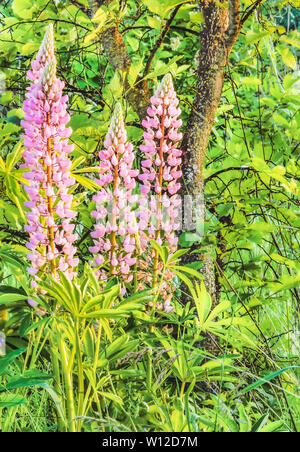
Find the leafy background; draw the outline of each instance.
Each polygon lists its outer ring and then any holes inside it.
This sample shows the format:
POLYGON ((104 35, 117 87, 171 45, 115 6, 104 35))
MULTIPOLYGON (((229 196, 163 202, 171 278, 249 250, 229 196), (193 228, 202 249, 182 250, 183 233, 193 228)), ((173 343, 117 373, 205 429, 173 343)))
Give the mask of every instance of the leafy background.
MULTIPOLYGON (((158 355, 160 370, 165 373, 155 392, 143 392, 143 371, 136 362, 128 360, 121 376, 115 368, 116 359, 110 358, 108 374, 114 380, 116 398, 104 399, 105 422, 91 416, 85 428, 136 429, 167 431, 213 431, 257 431, 292 430, 300 427, 299 392, 299 287, 300 283, 299 212, 299 167, 300 83, 298 59, 300 43, 298 2, 269 0, 248 20, 230 56, 226 71, 224 88, 212 133, 204 171, 208 215, 199 254, 210 251, 216 262, 221 302, 229 302, 220 318, 228 321, 211 329, 219 334, 218 366, 212 366, 221 383, 211 388, 209 373, 201 368, 203 356, 199 355, 191 363, 185 357, 203 325, 195 325, 192 309, 199 297, 196 293, 189 306, 182 306, 177 298, 175 337, 151 339, 135 329, 130 340, 138 339, 135 351, 150 346, 176 351, 158 355), (232 366, 233 380, 223 377, 225 366, 232 366), (192 370, 195 380, 190 382, 184 374, 192 370), (181 355, 173 363, 172 353, 181 355), (260 380, 270 374, 269 383, 260 380), (232 318, 240 318, 236 325, 232 318)), ((65 81, 70 100, 73 152, 73 173, 76 180, 75 201, 79 214, 75 230, 81 235, 77 243, 82 267, 89 259, 89 234, 92 224, 89 212, 93 209, 93 173, 115 101, 122 100, 126 115, 127 130, 136 150, 141 142, 142 130, 137 112, 124 98, 124 75, 114 70, 101 39, 101 33, 118 22, 131 62, 128 80, 132 88, 138 77, 147 80, 151 91, 164 73, 172 73, 186 124, 196 90, 197 60, 203 18, 194 1, 183 2, 163 41, 153 56, 152 51, 178 1, 138 0, 114 1, 108 9, 102 8, 91 18, 80 9, 88 6, 88 1, 46 0, 12 0, 0 4, 0 194, 0 293, 1 325, 7 334, 9 348, 26 347, 33 338, 28 330, 33 321, 33 312, 26 302, 29 279, 26 273, 26 244, 23 178, 20 168, 22 150, 21 133, 22 105, 27 85, 26 74, 33 56, 38 49, 47 23, 52 22, 55 30, 59 77, 65 81)), ((20 416, 15 419, 11 410, 6 411, 5 429, 42 431, 55 429, 50 389, 38 390, 34 386, 29 394, 30 403, 20 405, 20 416)), ((13 375, 26 370, 26 363, 20 354, 10 371, 13 375)), ((34 365, 42 372, 50 371, 42 354, 34 365)), ((187 246, 184 232, 180 238, 181 246, 187 246)), ((18 389, 18 403, 25 395, 18 389)), ((246 8, 252 3, 246 0, 243 4, 246 8)))

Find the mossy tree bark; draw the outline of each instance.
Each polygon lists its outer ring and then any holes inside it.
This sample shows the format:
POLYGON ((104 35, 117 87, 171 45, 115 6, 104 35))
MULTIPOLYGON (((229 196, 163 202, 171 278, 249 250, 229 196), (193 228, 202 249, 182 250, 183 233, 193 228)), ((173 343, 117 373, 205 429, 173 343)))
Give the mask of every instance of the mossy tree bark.
MULTIPOLYGON (((224 83, 225 68, 232 48, 238 36, 241 25, 239 13, 239 0, 222 0, 217 2, 213 0, 198 0, 199 5, 204 21, 203 28, 200 35, 200 44, 198 74, 195 98, 183 141, 184 156, 183 161, 183 170, 186 193, 192 196, 193 202, 193 214, 194 222, 202 224, 205 220, 205 197, 204 190, 203 169, 211 132, 220 100, 224 83)), ((204 258, 202 270, 206 287, 210 294, 214 305, 218 302, 215 267, 212 259, 209 255, 204 258)), ((192 259, 188 255, 186 259, 192 259)))

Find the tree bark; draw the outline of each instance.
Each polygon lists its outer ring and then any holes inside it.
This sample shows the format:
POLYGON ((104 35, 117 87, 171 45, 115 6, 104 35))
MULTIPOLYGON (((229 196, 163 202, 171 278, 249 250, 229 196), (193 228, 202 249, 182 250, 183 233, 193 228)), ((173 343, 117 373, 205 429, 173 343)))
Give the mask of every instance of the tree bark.
MULTIPOLYGON (((200 34, 200 48, 196 94, 183 141, 183 171, 186 193, 192 196, 193 202, 193 217, 195 223, 205 223, 205 199, 203 175, 203 169, 210 136, 223 89, 225 69, 231 50, 238 36, 240 30, 239 13, 239 0, 220 1, 208 0, 199 0, 199 6, 203 16, 204 22, 203 28, 200 34)), ((206 287, 211 296, 214 306, 218 301, 216 285, 216 278, 214 262, 208 254, 203 261, 202 271, 206 287)))

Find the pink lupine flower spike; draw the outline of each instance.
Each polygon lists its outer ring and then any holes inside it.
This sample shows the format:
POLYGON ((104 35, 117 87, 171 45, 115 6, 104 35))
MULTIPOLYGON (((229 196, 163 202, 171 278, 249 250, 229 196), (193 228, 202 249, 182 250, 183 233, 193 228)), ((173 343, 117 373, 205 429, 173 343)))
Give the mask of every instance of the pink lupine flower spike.
MULTIPOLYGON (((176 251, 178 239, 175 232, 179 227, 178 218, 179 214, 178 207, 182 202, 176 194, 181 188, 180 180, 182 173, 180 169, 182 152, 178 147, 178 143, 182 138, 182 133, 178 132, 178 128, 182 126, 182 120, 178 118, 182 111, 178 106, 179 102, 174 89, 171 75, 167 74, 160 83, 154 95, 151 99, 151 105, 148 109, 147 119, 142 123, 145 128, 144 137, 145 143, 140 148, 146 158, 142 163, 142 173, 138 176, 142 183, 141 191, 145 198, 141 200, 140 223, 142 229, 147 228, 147 236, 161 244, 168 245, 171 252, 176 251), (156 220, 156 225, 152 220, 156 220)), ((153 286, 156 287, 159 268, 158 255, 157 250, 154 254, 154 269, 153 286)), ((164 309, 168 312, 173 309, 169 306, 170 296, 164 289, 165 299, 164 309)), ((172 280, 172 275, 167 275, 168 280, 172 280)))
MULTIPOLYGON (((54 50, 53 27, 49 25, 42 44, 36 58, 32 63, 32 70, 28 70, 28 77, 32 82, 28 90, 24 104, 25 119, 21 122, 25 130, 24 144, 26 149, 23 154, 25 162, 22 167, 29 170, 23 174, 28 183, 25 187, 29 200, 24 204, 29 210, 27 216, 29 224, 24 227, 30 233, 30 240, 26 246, 30 251, 28 257, 32 266, 28 270, 30 274, 35 275, 37 280, 41 276, 37 274, 41 271, 55 275, 57 269, 63 271, 70 279, 76 274, 75 269, 78 264, 78 260, 75 256, 76 248, 73 244, 77 238, 77 234, 73 234, 74 226, 70 221, 77 215, 71 208, 73 198, 68 189, 76 182, 70 174, 71 161, 67 155, 73 151, 73 146, 67 143, 72 131, 70 127, 65 127, 71 118, 66 110, 67 96, 63 96, 64 83, 56 77, 56 62, 54 50)), ((36 281, 31 284, 36 288, 36 281)))
MULTIPOLYGON (((89 250, 96 254, 94 265, 99 266, 109 259, 110 273, 121 277, 124 281, 129 282, 133 278, 129 268, 136 263, 136 257, 134 256, 136 235, 138 231, 138 227, 132 206, 137 200, 137 196, 132 193, 136 185, 135 179, 138 174, 138 170, 131 169, 134 161, 133 145, 127 141, 127 135, 123 119, 122 108, 119 102, 115 108, 110 127, 104 142, 104 150, 99 152, 101 172, 97 181, 102 189, 92 198, 96 203, 96 211, 92 212, 92 216, 97 220, 95 228, 91 235, 94 240, 94 246, 89 250)), ((104 271, 100 271, 99 275, 102 279, 106 279, 108 274, 104 271)))

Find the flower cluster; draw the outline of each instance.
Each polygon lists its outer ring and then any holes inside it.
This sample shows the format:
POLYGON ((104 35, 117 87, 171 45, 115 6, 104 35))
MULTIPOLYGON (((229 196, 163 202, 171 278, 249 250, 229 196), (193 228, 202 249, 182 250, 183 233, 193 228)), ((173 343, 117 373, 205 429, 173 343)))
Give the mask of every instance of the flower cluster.
MULTIPOLYGON (((136 258, 134 254, 136 247, 136 237, 138 230, 135 213, 132 209, 132 205, 137 202, 137 195, 132 194, 136 184, 135 178, 138 174, 138 170, 131 169, 134 161, 133 145, 127 141, 127 135, 124 124, 121 105, 117 104, 115 108, 110 127, 104 142, 104 149, 99 152, 101 170, 97 182, 102 188, 93 198, 96 204, 96 211, 92 211, 92 216, 97 220, 95 228, 91 235, 94 240, 94 246, 90 248, 90 251, 97 254, 93 265, 98 266, 103 264, 109 255, 110 274, 121 275, 126 282, 131 281, 130 267, 136 263, 136 258)), ((100 274, 104 280, 107 276, 103 270, 100 274)))
POLYGON ((178 147, 178 143, 182 138, 182 134, 177 131, 182 124, 182 120, 178 118, 182 110, 178 107, 179 102, 173 86, 171 75, 167 74, 159 85, 154 95, 151 99, 151 106, 147 109, 148 117, 142 123, 146 130, 144 134, 145 143, 140 148, 147 158, 142 163, 142 173, 138 176, 142 183, 141 190, 144 197, 141 203, 141 210, 140 217, 148 222, 148 233, 150 238, 154 239, 161 245, 165 239, 169 244, 171 252, 175 250, 177 245, 177 238, 175 232, 179 226, 176 220, 179 214, 178 207, 182 203, 176 194, 181 188, 180 180, 182 173, 180 169, 182 152, 178 147))
MULTIPOLYGON (((177 249, 178 209, 181 202, 177 194, 181 186, 179 180, 181 176, 181 151, 177 146, 183 135, 177 131, 183 123, 179 117, 181 112, 170 74, 163 78, 151 100, 147 118, 143 121, 145 142, 140 148, 146 157, 141 164, 141 172, 133 167, 134 159, 133 146, 128 140, 120 104, 116 105, 110 126, 104 142, 104 148, 99 154, 101 168, 97 182, 101 188, 93 198, 97 209, 91 213, 96 222, 92 235, 94 243, 90 250, 95 256, 93 263, 101 279, 107 279, 109 274, 118 276, 124 283, 129 283, 133 277, 132 266, 136 264, 138 288, 155 287, 162 268, 157 251, 149 247, 149 239, 154 239, 160 244, 167 245, 172 253, 177 249), (141 181, 139 198, 136 192, 136 177, 141 181), (137 218, 134 209, 134 205, 139 205, 137 218)), ((62 94, 64 83, 57 78, 52 25, 49 25, 40 48, 28 74, 31 85, 28 90, 24 104, 25 119, 21 122, 25 130, 24 175, 28 182, 25 187, 29 200, 24 205, 29 209, 27 231, 31 234, 27 247, 30 251, 28 257, 33 265, 27 271, 37 279, 41 277, 41 271, 57 276, 57 270, 63 271, 70 279, 75 275, 78 262, 74 242, 77 238, 72 221, 77 214, 72 209, 73 197, 69 190, 75 182, 70 173, 71 163, 68 154, 73 151, 73 146, 67 143, 72 131, 67 125, 70 119, 66 106, 69 97, 62 94)), ((161 299, 154 308, 170 312, 174 309, 170 304, 172 293, 171 279, 175 276, 167 270, 159 284, 161 299)))
MULTIPOLYGON (((173 86, 171 75, 167 74, 159 85, 154 95, 151 99, 151 105, 147 110, 148 116, 142 123, 146 130, 144 134, 145 143, 140 148, 147 158, 142 163, 142 173, 138 176, 142 183, 141 190, 143 197, 140 203, 140 211, 139 215, 140 223, 144 229, 141 233, 143 237, 148 237, 154 239, 160 244, 168 244, 171 252, 176 251, 178 239, 175 232, 180 226, 177 220, 181 201, 177 194, 181 187, 179 180, 183 174, 180 169, 182 152, 178 147, 178 143, 182 138, 182 134, 177 131, 183 122, 179 118, 181 111, 178 106, 179 102, 173 86)), ((162 265, 159 261, 157 252, 152 250, 144 254, 144 260, 140 260, 138 278, 140 282, 140 289, 144 288, 146 283, 150 284, 152 277, 147 270, 153 262, 153 284, 156 285, 157 275, 162 271, 162 265)), ((164 303, 157 304, 156 309, 170 312, 174 309, 170 304, 173 290, 171 282, 175 275, 166 269, 160 292, 164 303)))
MULTIPOLYGON (((31 275, 37 275, 39 271, 50 272, 55 275, 57 269, 64 272, 71 279, 75 274, 74 269, 78 264, 78 260, 75 256, 76 248, 73 244, 77 237, 73 232, 75 225, 70 223, 77 213, 71 209, 73 198, 68 189, 75 183, 74 178, 70 176, 71 161, 68 157, 69 153, 73 151, 73 146, 67 143, 72 131, 66 124, 71 120, 66 108, 68 97, 62 94, 64 83, 56 77, 56 61, 54 53, 53 25, 49 25, 42 44, 36 58, 32 63, 32 69, 27 74, 32 83, 28 90, 24 104, 25 119, 21 122, 25 132, 24 144, 26 149, 23 154, 25 163, 21 166, 27 170, 23 176, 29 182, 25 187, 29 200, 24 205, 30 210, 27 214, 28 222, 25 228, 30 234, 30 242, 26 245, 30 252, 28 257, 32 265, 28 270, 31 275)), ((33 286, 37 286, 34 280, 33 286)))

